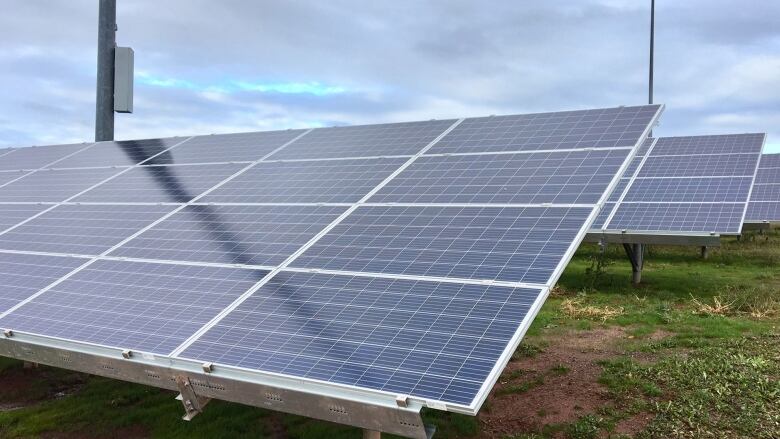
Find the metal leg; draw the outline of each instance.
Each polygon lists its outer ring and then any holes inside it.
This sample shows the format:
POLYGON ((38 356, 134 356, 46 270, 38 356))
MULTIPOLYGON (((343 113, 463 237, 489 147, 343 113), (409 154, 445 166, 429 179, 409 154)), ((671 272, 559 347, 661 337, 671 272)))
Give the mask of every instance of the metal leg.
POLYGON ((708 257, 708 247, 706 246, 702 246, 701 249, 701 258, 703 259, 707 259, 708 257))
POLYGON ((625 250, 632 267, 632 285, 640 285, 643 266, 644 256, 644 244, 623 244, 625 250))
POLYGON ((381 439, 381 432, 373 430, 365 429, 363 429, 363 439, 381 439))
POLYGON ((26 369, 35 369, 39 367, 39 363, 37 363, 25 361, 24 363, 23 361, 23 368, 26 369))

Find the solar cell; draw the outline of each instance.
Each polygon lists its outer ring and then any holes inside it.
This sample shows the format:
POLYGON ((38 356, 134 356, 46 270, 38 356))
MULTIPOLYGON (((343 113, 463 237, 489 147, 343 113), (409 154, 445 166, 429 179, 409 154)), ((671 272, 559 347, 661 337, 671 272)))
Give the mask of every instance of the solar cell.
POLYGON ((170 151, 170 163, 177 164, 212 163, 227 162, 250 162, 258 160, 306 131, 302 130, 285 130, 278 131, 226 134, 193 137, 186 142, 170 151))
POLYGON ((760 169, 767 169, 780 168, 780 153, 775 153, 773 154, 764 154, 761 156, 760 169))
POLYGON ((2 314, 85 262, 84 259, 39 255, 31 255, 7 253, 0 253, 0 314, 2 314))
POLYGON ((173 146, 186 140, 186 138, 162 138, 158 139, 134 140, 110 142, 99 142, 90 147, 64 159, 51 166, 55 168, 107 167, 116 166, 131 166, 141 163, 173 146))
POLYGON ((118 174, 122 170, 114 168, 96 168, 92 169, 39 170, 0 188, 0 202, 62 202, 84 191, 108 178, 118 174))
POLYGON ((631 151, 627 149, 581 151, 551 152, 528 154, 499 154, 422 157, 418 159, 381 189, 369 202, 431 203, 555 203, 563 204, 582 203, 597 203, 631 151))
POLYGON ((295 267, 475 279, 489 279, 533 283, 546 283, 583 225, 593 208, 543 208, 411 206, 361 206, 325 235, 291 264, 295 267))
POLYGON ((524 151, 600 147, 634 147, 645 131, 655 118, 660 107, 656 105, 649 106, 621 107, 596 110, 587 110, 505 116, 496 116, 467 119, 459 125, 431 148, 427 154, 444 153, 490 152, 507 151, 524 151))
POLYGON ((26 175, 30 171, 6 171, 4 172, 0 172, 0 187, 9 183, 26 175))
POLYGON ((609 229, 652 232, 663 231, 686 232, 696 231, 705 232, 713 232, 732 231, 736 226, 737 234, 740 228, 745 207, 744 203, 721 204, 715 203, 629 203, 621 205, 608 225, 609 229))
POLYGON ((0 204, 0 233, 5 230, 29 218, 52 206, 49 205, 26 204, 0 204))
POLYGON ((769 184, 780 184, 780 168, 768 168, 760 167, 758 172, 756 176, 755 185, 769 184))
POLYGON ((775 184, 761 184, 753 186, 753 200, 762 201, 780 202, 780 183, 775 184))
POLYGON ((165 355, 216 315, 267 273, 263 271, 232 268, 191 266, 125 261, 100 260, 77 272, 0 319, 0 327, 48 336, 165 355))
POLYGON ((614 209, 616 205, 614 202, 607 202, 597 216, 592 225, 592 229, 601 229, 604 225, 609 216, 614 209))
POLYGON ((314 130, 270 157, 270 159, 311 159, 388 156, 401 155, 410 156, 416 154, 453 124, 456 120, 434 120, 430 121, 322 128, 314 130))
POLYGON ((115 250, 112 255, 138 258, 252 265, 278 265, 345 211, 347 207, 323 206, 242 206, 192 205, 176 213, 115 250))
MULTIPOLYGON (((247 165, 235 164, 218 164, 210 165, 156 166, 142 166, 134 168, 115 178, 77 197, 73 201, 82 202, 103 202, 108 203, 131 202, 163 202, 186 203, 242 169, 247 165)), ((0 200, 3 193, 0 187, 0 200)))
POLYGON ((780 203, 774 202, 769 202, 751 201, 748 205, 746 216, 746 221, 776 221, 780 220, 780 203))
POLYGON ((259 163, 253 167, 203 198, 204 202, 227 203, 353 203, 358 201, 387 177, 397 170, 408 159, 400 158, 376 158, 370 159, 325 160, 259 163))
POLYGON ((0 249, 10 250, 89 255, 98 255, 144 227, 150 224, 172 210, 173 206, 147 205, 60 205, 7 232, 0 234, 0 249))
POLYGON ((53 166, 60 160, 85 148, 92 144, 76 144, 45 146, 34 146, 30 147, 16 148, 10 153, 0 156, 0 171, 11 170, 31 170, 53 166))
POLYGON ((281 272, 271 279, 217 325, 201 337, 183 353, 181 357, 362 387, 425 398, 470 404, 514 335, 518 325, 541 292, 534 289, 336 275, 281 272))

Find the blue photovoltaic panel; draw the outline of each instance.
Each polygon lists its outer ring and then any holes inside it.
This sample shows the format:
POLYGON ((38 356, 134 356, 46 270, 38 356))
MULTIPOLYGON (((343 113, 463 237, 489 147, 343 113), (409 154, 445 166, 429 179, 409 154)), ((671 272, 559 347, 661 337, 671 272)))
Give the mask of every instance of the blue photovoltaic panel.
POLYGON ((107 142, 100 142, 90 147, 56 163, 52 168, 108 167, 113 166, 131 166, 141 163, 175 145, 185 140, 187 138, 163 138, 159 139, 153 139, 107 142))
POLYGON ((686 178, 651 179, 636 179, 623 201, 624 202, 739 202, 744 203, 747 193, 749 193, 753 178, 752 177, 706 178, 702 177, 686 178))
POLYGON ((120 172, 121 169, 109 168, 87 169, 45 170, 37 171, 0 188, 0 202, 62 202, 120 172))
POLYGON ((98 255, 160 218, 172 210, 173 206, 147 205, 60 205, 16 228, 0 235, 0 249, 11 250, 88 255, 98 255))
POLYGON ((597 216, 592 225, 592 229, 601 229, 605 223, 612 211, 615 207, 615 202, 607 202, 597 216))
POLYGON ((629 148, 613 150, 603 150, 510 154, 500 154, 421 157, 392 180, 371 198, 369 202, 427 203, 529 203, 590 204, 597 203, 630 152, 629 148))
POLYGON ((189 337, 263 277, 267 271, 232 268, 192 266, 138 262, 101 260, 79 271, 0 320, 0 327, 43 335, 164 355, 168 354, 179 344, 189 337))
POLYGON ((203 202, 226 203, 353 203, 358 201, 408 160, 403 158, 380 158, 374 159, 323 160, 260 163, 240 175, 203 198, 203 202))
POLYGON ((715 135, 693 136, 667 137, 653 149, 652 156, 666 156, 720 154, 729 154, 737 152, 749 154, 760 154, 764 139, 765 133, 754 133, 750 134, 715 135))
POLYGON ((45 287, 84 263, 84 259, 37 255, 30 255, 7 253, 0 253, 0 314, 2 314, 45 287))
POLYGON ((295 260, 291 265, 295 267, 396 274, 544 283, 548 281, 567 249, 571 246, 593 208, 428 207, 418 206, 364 206, 357 209, 295 260))
POLYGON ((761 160, 745 218, 745 222, 761 222, 766 221, 775 222, 780 221, 780 154, 766 154, 761 156, 761 160))
POLYGON ((1 232, 29 218, 52 206, 49 205, 26 204, 0 204, 0 232, 1 232))
POLYGON ((631 180, 627 178, 623 178, 618 181, 618 183, 606 201, 610 202, 618 202, 621 197, 625 189, 631 180))
POLYGON ((91 144, 83 144, 56 145, 50 146, 37 146, 20 148, 16 148, 13 152, 0 156, 0 171, 11 170, 20 170, 24 169, 29 170, 55 166, 58 161, 87 147, 91 144))
POLYGON ((573 111, 506 116, 496 116, 466 119, 430 149, 427 154, 513 151, 525 151, 601 147, 634 147, 656 116, 661 106, 655 105, 642 106, 573 111))
POLYGON ((453 124, 456 120, 433 120, 424 122, 411 122, 356 126, 321 128, 314 130, 270 157, 270 159, 320 159, 324 158, 365 157, 404 155, 408 156, 415 155, 453 124))
POLYGON ((428 399, 443 400, 464 404, 471 403, 536 299, 541 292, 534 289, 336 275, 280 272, 186 350, 181 357, 374 389, 428 399))
POLYGON ((194 205, 189 206, 161 222, 111 253, 111 255, 151 259, 254 265, 279 265, 345 211, 347 207, 331 206, 240 206, 194 205))
MULTIPOLYGON (((759 153, 749 154, 692 155, 686 156, 656 156, 652 153, 644 162, 638 176, 639 178, 660 177, 699 177, 734 176, 754 176, 759 153)), ((663 144, 663 137, 658 144, 663 144)))
MULTIPOLYGON (((604 226, 605 214, 601 214, 592 228, 649 232, 740 233, 742 217, 750 193, 764 139, 762 134, 704 136, 672 137, 659 138, 641 164, 641 168, 629 186, 622 201, 617 207, 614 219, 604 226), (698 218, 697 215, 714 216, 698 218)), ((637 157, 633 163, 643 160, 637 157)))
POLYGON ((77 202, 102 202, 106 203, 129 202, 153 202, 186 203, 242 169, 246 165, 236 164, 217 164, 215 165, 156 166, 143 166, 135 168, 85 193, 73 200, 77 202))
POLYGON ((198 136, 190 139, 170 151, 169 163, 177 164, 232 162, 250 162, 258 160, 290 141, 304 132, 304 130, 286 130, 284 131, 276 131, 198 136))
POLYGON ((687 232, 691 231, 704 232, 716 232, 733 230, 736 224, 738 233, 740 228, 745 207, 744 203, 732 203, 726 204, 706 203, 625 203, 620 205, 615 215, 608 225, 609 229, 653 232, 662 231, 687 232))
POLYGON ((8 184, 14 180, 18 179, 30 172, 28 171, 7 171, 3 172, 0 172, 0 186, 8 184))

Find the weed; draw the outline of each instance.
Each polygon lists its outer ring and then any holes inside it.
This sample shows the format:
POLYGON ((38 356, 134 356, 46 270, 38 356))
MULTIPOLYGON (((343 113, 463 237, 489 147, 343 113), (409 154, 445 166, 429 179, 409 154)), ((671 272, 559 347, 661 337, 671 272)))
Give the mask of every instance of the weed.
POLYGON ((573 319, 579 319, 584 318, 600 320, 603 322, 609 319, 622 315, 624 312, 624 308, 620 307, 585 305, 582 299, 565 299, 561 304, 561 308, 565 315, 573 319))

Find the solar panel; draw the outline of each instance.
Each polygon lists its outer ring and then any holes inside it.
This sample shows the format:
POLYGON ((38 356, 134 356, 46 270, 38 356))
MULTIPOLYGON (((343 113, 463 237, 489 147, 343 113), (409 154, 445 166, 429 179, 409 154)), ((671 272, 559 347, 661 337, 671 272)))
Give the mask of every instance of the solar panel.
POLYGON ((636 106, 605 109, 488 117, 467 119, 450 134, 431 148, 428 153, 456 153, 481 152, 519 151, 580 148, 634 146, 637 139, 641 138, 647 126, 647 121, 655 115, 655 108, 651 106, 636 106))
POLYGON ((509 154, 469 156, 422 157, 402 172, 368 201, 375 202, 426 203, 596 203, 603 194, 603 189, 621 167, 627 155, 627 150, 599 150, 585 151, 574 151, 527 154, 509 154))
POLYGON ((272 155, 270 159, 313 159, 363 157, 388 156, 411 156, 416 154, 453 124, 455 120, 433 120, 433 121, 323 128, 319 128, 314 130, 288 147, 272 155))
POLYGON ((84 263, 84 260, 73 258, 39 255, 30 255, 14 253, 0 253, 0 314, 4 313, 24 300, 36 293, 41 289, 60 278, 80 265, 84 263))
POLYGON ((263 271, 232 268, 192 266, 125 261, 102 260, 96 262, 55 284, 2 319, 2 326, 47 336, 111 346, 124 346, 131 349, 157 354, 166 354, 206 323, 267 273, 263 271))
POLYGON ((71 198, 101 182, 118 174, 121 170, 113 168, 95 168, 90 169, 40 170, 29 174, 0 188, 0 202, 62 202, 71 198))
POLYGON ((780 154, 766 154, 762 155, 745 218, 745 222, 765 222, 763 221, 775 222, 780 221, 780 154))
POLYGON ((8 228, 28 219, 44 210, 52 207, 51 205, 35 204, 0 204, 0 233, 8 228))
MULTIPOLYGON (((109 203, 132 202, 159 202, 184 203, 193 199, 242 169, 245 165, 237 164, 216 164, 213 165, 153 166, 144 166, 133 168, 111 180, 81 195, 73 200, 77 202, 98 202, 109 203)), ((2 200, 3 188, 0 188, 0 200, 2 200)))
POLYGON ((408 159, 396 158, 381 158, 375 159, 322 160, 260 163, 204 197, 202 201, 218 203, 353 203, 358 201, 403 164, 408 159))
POLYGON ((649 233, 661 233, 665 232, 738 234, 741 230, 744 213, 755 177, 758 161, 764 142, 765 134, 726 135, 673 137, 659 138, 644 157, 636 157, 629 168, 637 171, 633 174, 623 174, 630 182, 624 190, 613 192, 610 201, 615 202, 608 214, 603 211, 593 224, 597 229, 649 233))
POLYGON ((191 205, 176 213, 114 251, 111 255, 149 259, 204 262, 267 266, 280 264, 345 211, 345 206, 299 206, 294 205, 258 206, 191 205))
POLYGON ((187 164, 233 162, 251 162, 259 159, 275 150, 305 132, 304 130, 286 130, 278 131, 213 135, 193 137, 170 151, 170 164, 187 164))
POLYGON ((86 149, 80 151, 50 166, 56 168, 110 167, 115 166, 129 166, 141 163, 158 154, 186 140, 186 138, 167 138, 165 139, 154 139, 108 142, 100 142, 86 149))
POLYGON ((61 160, 88 147, 92 144, 69 144, 67 145, 39 146, 20 148, 15 148, 9 153, 0 156, 0 171, 13 170, 32 170, 54 166, 61 160))
MULTIPOLYGON (((129 167, 77 169, 82 179, 111 168, 115 174, 91 188, 87 183, 61 190, 50 186, 66 179, 52 179, 39 191, 52 209, 0 235, 0 252, 83 255, 75 260, 87 262, 0 314, 0 325, 26 337, 44 336, 113 349, 112 359, 122 350, 140 351, 145 370, 179 371, 182 364, 214 362, 214 379, 231 379, 250 386, 272 377, 286 377, 308 385, 327 385, 336 395, 357 387, 364 398, 389 398, 391 407, 399 393, 427 406, 475 414, 600 208, 661 112, 661 105, 544 114, 317 129, 307 131, 195 137, 171 146, 147 142, 156 148, 137 148, 129 167)), ((35 214, 13 205, 7 212, 11 227, 35 214)), ((119 160, 115 150, 83 163, 102 165, 119 160)), ((37 171, 23 179, 75 170, 37 171)))
POLYGON ((141 206, 129 205, 60 205, 19 226, 0 234, 0 249, 37 252, 90 255, 98 255, 160 218, 172 210, 172 206, 146 205, 141 206))

